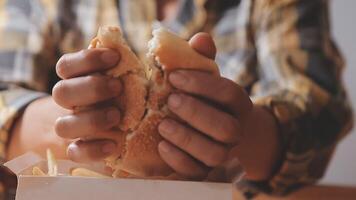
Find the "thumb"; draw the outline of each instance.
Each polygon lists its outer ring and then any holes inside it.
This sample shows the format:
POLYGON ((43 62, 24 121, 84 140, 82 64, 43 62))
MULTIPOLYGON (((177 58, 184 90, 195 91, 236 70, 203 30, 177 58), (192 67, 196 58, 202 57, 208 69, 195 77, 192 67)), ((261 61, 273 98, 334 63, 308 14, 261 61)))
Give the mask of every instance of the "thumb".
POLYGON ((211 59, 215 59, 216 53, 216 47, 212 38, 210 35, 211 34, 201 32, 196 34, 189 40, 189 45, 199 53, 211 59))

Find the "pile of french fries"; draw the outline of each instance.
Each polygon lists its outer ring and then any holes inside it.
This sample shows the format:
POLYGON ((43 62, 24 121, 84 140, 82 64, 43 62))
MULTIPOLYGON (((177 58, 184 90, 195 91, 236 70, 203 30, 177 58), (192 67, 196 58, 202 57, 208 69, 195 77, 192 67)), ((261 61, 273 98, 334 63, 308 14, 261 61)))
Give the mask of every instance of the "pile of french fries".
MULTIPOLYGON (((32 168, 32 174, 36 176, 56 176, 60 175, 58 172, 58 164, 56 159, 53 153, 50 149, 47 149, 46 153, 47 161, 48 172, 46 173, 40 168, 36 166, 32 168)), ((110 178, 110 177, 100 173, 84 168, 78 167, 79 168, 74 168, 71 170, 70 171, 70 175, 73 176, 87 177, 104 178, 110 178)))

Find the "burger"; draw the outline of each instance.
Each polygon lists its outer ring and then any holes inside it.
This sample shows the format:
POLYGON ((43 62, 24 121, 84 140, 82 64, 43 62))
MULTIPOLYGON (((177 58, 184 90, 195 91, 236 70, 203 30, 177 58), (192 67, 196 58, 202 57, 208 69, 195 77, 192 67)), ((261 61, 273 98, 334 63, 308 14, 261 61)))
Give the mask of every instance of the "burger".
POLYGON ((200 54, 191 47, 188 42, 169 31, 163 28, 156 29, 152 32, 153 37, 148 43, 147 63, 142 62, 133 52, 125 41, 119 27, 113 26, 108 26, 99 28, 97 36, 92 41, 89 48, 109 48, 118 52, 121 56, 120 62, 113 68, 105 72, 105 74, 121 80, 123 87, 123 92, 112 103, 121 111, 121 120, 118 126, 113 128, 115 135, 109 137, 117 142, 118 146, 114 154, 105 160, 107 165, 112 168, 114 177, 165 178, 177 177, 174 172, 161 158, 158 151, 158 145, 162 138, 158 131, 158 125, 163 119, 168 117, 179 120, 174 114, 170 112, 166 104, 168 96, 175 90, 168 82, 168 76, 170 72, 178 69, 199 70, 209 72, 219 77, 218 65, 212 60, 200 54))

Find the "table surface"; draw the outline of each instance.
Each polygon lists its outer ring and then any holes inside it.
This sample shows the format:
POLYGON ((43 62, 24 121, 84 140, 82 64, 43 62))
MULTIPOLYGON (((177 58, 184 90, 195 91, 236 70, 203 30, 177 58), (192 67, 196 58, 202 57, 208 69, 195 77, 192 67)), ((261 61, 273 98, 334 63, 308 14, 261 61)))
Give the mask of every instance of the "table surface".
MULTIPOLYGON (((260 195, 255 198, 257 200, 301 200, 299 199, 306 200, 341 200, 356 200, 356 187, 341 186, 323 185, 315 185, 317 186, 312 186, 306 187, 295 192, 291 194, 286 197, 272 197, 265 195, 260 195)), ((238 200, 243 199, 237 191, 234 195, 234 200, 238 200)))

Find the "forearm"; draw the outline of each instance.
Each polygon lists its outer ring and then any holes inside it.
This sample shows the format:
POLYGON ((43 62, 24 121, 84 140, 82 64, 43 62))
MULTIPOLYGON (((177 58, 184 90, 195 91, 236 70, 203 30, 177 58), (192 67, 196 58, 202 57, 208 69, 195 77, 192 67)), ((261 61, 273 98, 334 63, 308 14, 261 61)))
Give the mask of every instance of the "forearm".
POLYGON ((315 183, 323 174, 337 142, 348 130, 347 126, 351 116, 347 98, 342 83, 342 59, 330 36, 328 16, 328 1, 273 1, 256 0, 252 9, 253 23, 256 37, 254 41, 257 51, 259 79, 257 84, 264 87, 253 87, 252 94, 255 103, 267 107, 273 114, 278 122, 278 127, 283 155, 277 170, 269 180, 263 183, 255 184, 240 184, 239 188, 250 193, 263 192, 275 195, 284 195, 304 185, 315 183), (314 16, 316 20, 310 20, 311 23, 301 23, 309 20, 310 16, 314 16), (289 13, 282 17, 278 17, 281 13, 289 13), (273 24, 270 26, 263 26, 266 24, 273 24), (290 38, 283 40, 279 38, 290 38), (268 38, 271 34, 275 35, 268 38))
POLYGON ((65 151, 68 141, 66 141, 56 135, 53 129, 54 124, 56 119, 68 111, 63 109, 55 104, 51 97, 46 97, 36 100, 28 105, 22 114, 16 121, 14 124, 10 134, 11 138, 9 142, 7 154, 7 160, 13 159, 13 158, 29 151, 32 151, 43 155, 45 153, 45 149, 50 148, 55 153, 57 157, 62 158, 66 157, 65 151))
POLYGON ((251 112, 246 116, 245 121, 244 134, 240 144, 236 148, 236 153, 246 172, 246 178, 250 180, 259 181, 266 180, 272 176, 277 167, 280 162, 282 153, 281 143, 278 131, 277 123, 271 113, 270 113, 265 109, 260 106, 255 105, 251 112))

